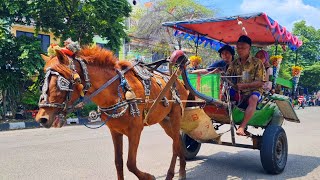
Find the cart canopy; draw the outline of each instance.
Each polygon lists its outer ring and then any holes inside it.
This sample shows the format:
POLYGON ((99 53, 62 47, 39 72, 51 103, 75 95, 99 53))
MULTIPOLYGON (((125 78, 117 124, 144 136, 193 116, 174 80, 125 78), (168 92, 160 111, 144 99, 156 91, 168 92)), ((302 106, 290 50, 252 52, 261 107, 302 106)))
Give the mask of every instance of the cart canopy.
POLYGON ((302 45, 302 41, 295 36, 290 33, 285 27, 278 24, 278 22, 272 19, 264 13, 257 13, 217 18, 210 18, 196 19, 185 21, 166 22, 161 25, 165 26, 170 27, 176 30, 174 35, 183 37, 186 39, 191 39, 196 41, 200 44, 204 43, 204 47, 209 45, 216 50, 225 44, 235 44, 240 36, 244 34, 248 35, 252 40, 253 45, 259 47, 266 46, 274 44, 284 44, 289 46, 292 50, 296 50, 302 45))

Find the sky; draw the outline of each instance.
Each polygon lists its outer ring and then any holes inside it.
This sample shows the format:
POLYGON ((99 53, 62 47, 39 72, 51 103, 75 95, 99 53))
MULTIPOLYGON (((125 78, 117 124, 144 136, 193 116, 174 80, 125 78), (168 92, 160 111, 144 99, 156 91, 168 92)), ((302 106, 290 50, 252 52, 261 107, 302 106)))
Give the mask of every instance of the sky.
POLYGON ((302 20, 306 21, 307 25, 312 26, 317 29, 320 29, 320 0, 196 0, 200 3, 207 7, 212 8, 217 10, 216 17, 230 16, 234 15, 251 13, 260 12, 265 12, 268 16, 277 21, 281 25, 286 27, 290 31, 292 30, 294 23, 302 20))
MULTIPOLYGON (((268 16, 274 20, 278 21, 281 26, 285 26, 290 32, 292 30, 294 23, 302 20, 306 21, 307 25, 312 26, 317 29, 320 29, 320 0, 194 0, 197 2, 209 8, 217 11, 216 17, 220 17, 237 15, 251 13, 261 12, 265 12, 268 16)), ((139 3, 143 3, 151 0, 135 0, 139 3)))

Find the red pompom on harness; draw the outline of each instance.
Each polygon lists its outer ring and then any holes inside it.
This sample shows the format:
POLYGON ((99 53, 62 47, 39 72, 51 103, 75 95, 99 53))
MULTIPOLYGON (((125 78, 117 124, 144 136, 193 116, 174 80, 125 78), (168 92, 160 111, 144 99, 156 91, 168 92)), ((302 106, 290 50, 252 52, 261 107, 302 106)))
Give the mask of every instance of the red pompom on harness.
POLYGON ((70 50, 66 48, 62 48, 60 51, 69 56, 73 56, 74 54, 75 53, 70 50))

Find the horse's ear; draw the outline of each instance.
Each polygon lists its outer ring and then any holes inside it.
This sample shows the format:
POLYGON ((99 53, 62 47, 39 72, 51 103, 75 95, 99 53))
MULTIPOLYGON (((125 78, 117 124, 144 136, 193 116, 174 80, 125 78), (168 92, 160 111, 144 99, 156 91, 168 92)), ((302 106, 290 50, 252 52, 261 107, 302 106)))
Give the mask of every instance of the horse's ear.
POLYGON ((57 57, 60 63, 63 64, 68 65, 69 63, 69 61, 67 57, 63 52, 59 50, 55 50, 56 52, 57 57))
POLYGON ((43 54, 40 54, 42 58, 45 62, 49 61, 51 58, 50 57, 43 54))

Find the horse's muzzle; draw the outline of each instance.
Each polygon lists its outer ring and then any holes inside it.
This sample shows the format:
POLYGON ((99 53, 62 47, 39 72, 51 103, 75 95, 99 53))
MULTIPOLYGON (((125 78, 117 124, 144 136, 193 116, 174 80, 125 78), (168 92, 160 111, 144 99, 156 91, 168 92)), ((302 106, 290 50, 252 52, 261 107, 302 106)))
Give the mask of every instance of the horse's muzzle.
POLYGON ((51 127, 47 124, 48 120, 49 119, 43 117, 39 119, 39 122, 44 126, 42 127, 49 128, 51 127))

